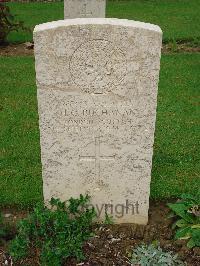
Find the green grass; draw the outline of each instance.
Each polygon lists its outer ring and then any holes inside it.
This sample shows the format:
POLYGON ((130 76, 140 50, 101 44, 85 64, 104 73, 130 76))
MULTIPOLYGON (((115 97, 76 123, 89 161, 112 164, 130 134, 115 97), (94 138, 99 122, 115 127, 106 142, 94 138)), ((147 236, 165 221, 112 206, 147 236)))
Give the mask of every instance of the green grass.
MULTIPOLYGON (((128 1, 124 0, 125 1, 108 1, 107 8, 107 17, 125 18, 158 24, 162 29, 164 33, 164 41, 175 39, 176 40, 192 40, 200 37, 200 7, 199 0, 132 0, 128 1)), ((11 10, 14 14, 17 14, 19 19, 25 21, 25 24, 33 29, 35 25, 46 22, 61 19, 63 19, 63 3, 56 2, 58 3, 9 3, 11 10)), ((32 40, 32 33, 23 33, 11 33, 9 37, 9 41, 14 42, 22 42, 32 40)))
POLYGON ((154 151, 151 192, 153 198, 171 197, 179 195, 183 192, 187 192, 196 193, 198 189, 200 190, 200 149, 199 128, 200 106, 200 96, 199 91, 200 85, 199 78, 200 70, 199 66, 200 60, 200 54, 179 54, 175 55, 168 55, 162 56, 158 99, 157 118, 154 151))
MULTIPOLYGON (((200 145, 198 137, 199 133, 198 123, 200 112, 198 97, 199 93, 199 70, 200 54, 178 54, 174 55, 164 55, 162 59, 159 89, 156 131, 153 166, 153 175, 151 189, 151 198, 167 198, 180 195, 183 192, 187 192, 196 193, 198 187, 200 187, 200 155, 199 151, 200 145)), ((1 70, 0 75, 1 84, 0 119, 1 123, 0 140, 1 159, 0 198, 0 205, 18 205, 29 206, 42 199, 42 185, 40 155, 39 135, 34 64, 34 59, 31 57, 0 57, 0 66, 1 70)))
POLYGON ((163 37, 165 41, 173 39, 179 40, 184 39, 192 39, 200 36, 200 19, 199 15, 200 9, 199 0, 133 0, 131 1, 109 2, 108 6, 107 15, 109 17, 125 18, 147 22, 159 25, 163 31, 164 34, 163 37))
MULTIPOLYGON (((38 24, 56 20, 63 19, 64 15, 64 8, 63 3, 59 2, 49 3, 36 2, 34 3, 7 3, 10 8, 12 13, 17 15, 17 19, 25 22, 25 25, 31 28, 31 31, 33 31, 34 27, 38 24)), ((31 41, 32 39, 32 32, 28 33, 19 32, 12 32, 9 36, 8 41, 11 42, 20 42, 31 41)))
POLYGON ((0 205, 12 205, 17 204, 30 205, 35 202, 42 199, 42 185, 41 174, 40 151, 39 141, 38 120, 36 93, 34 67, 34 62, 32 57, 0 57, 0 78, 1 82, 0 87, 0 126, 1 130, 0 135, 0 154, 1 158, 0 169, 0 205))

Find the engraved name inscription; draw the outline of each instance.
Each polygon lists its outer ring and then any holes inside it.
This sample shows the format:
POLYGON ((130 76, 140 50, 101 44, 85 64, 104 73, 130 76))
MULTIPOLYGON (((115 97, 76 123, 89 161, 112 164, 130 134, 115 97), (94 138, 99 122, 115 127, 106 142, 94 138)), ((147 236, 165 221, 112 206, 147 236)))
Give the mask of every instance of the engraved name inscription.
POLYGON ((97 129, 103 127, 108 127, 113 129, 117 129, 120 125, 127 125, 127 124, 131 125, 135 120, 133 121, 134 116, 135 112, 134 110, 129 108, 127 109, 108 109, 104 108, 100 109, 92 109, 87 108, 89 109, 81 109, 83 110, 77 109, 78 110, 72 109, 74 110, 64 109, 62 116, 66 117, 65 118, 65 125, 69 130, 73 130, 75 128, 80 131, 85 127, 91 127, 97 129))
POLYGON ((103 116, 114 115, 112 116, 119 115, 134 115, 134 110, 130 109, 121 110, 117 109, 90 109, 76 110, 72 110, 70 111, 66 109, 64 111, 65 116, 73 115, 74 116, 78 115, 89 116, 101 115, 103 116))

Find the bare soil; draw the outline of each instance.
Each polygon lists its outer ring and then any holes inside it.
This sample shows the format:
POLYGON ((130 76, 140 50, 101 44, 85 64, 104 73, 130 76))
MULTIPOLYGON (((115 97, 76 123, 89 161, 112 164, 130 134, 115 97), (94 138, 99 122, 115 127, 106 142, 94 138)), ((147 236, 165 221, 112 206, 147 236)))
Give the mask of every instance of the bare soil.
POLYGON ((191 43, 187 42, 189 43, 185 42, 187 43, 182 43, 178 44, 174 47, 172 43, 164 44, 163 44, 162 48, 162 52, 163 54, 176 53, 189 53, 187 52, 194 53, 199 53, 200 51, 200 47, 198 46, 192 46, 191 43))
POLYGON ((22 43, 20 44, 9 44, 1 45, 0 48, 0 56, 32 56, 34 53, 34 47, 33 43, 22 43))
MULTIPOLYGON (((29 42, 28 43, 14 44, 9 44, 1 45, 0 48, 0 56, 32 56, 34 53, 34 44, 29 42)), ((200 52, 200 47, 194 47, 189 44, 191 43, 185 43, 179 44, 178 43, 176 47, 173 47, 172 44, 168 43, 170 44, 163 44, 162 51, 163 54, 174 53, 178 53, 196 52, 200 52)))
MULTIPOLYGON (((146 226, 130 224, 124 225, 95 225, 94 228, 95 236, 85 243, 84 247, 84 251, 86 258, 85 262, 79 263, 73 258, 67 260, 62 266, 73 266, 77 265, 82 266, 124 266, 131 265, 129 255, 136 244, 146 243, 150 243, 155 240, 159 241, 162 248, 167 251, 172 251, 178 254, 180 259, 187 262, 188 266, 200 266, 200 248, 187 249, 185 240, 174 240, 174 233, 171 227, 173 223, 172 219, 167 218, 169 211, 164 202, 151 202, 150 205, 149 218, 149 222, 146 226)), ((11 234, 7 236, 0 248, 0 265, 6 265, 2 263, 7 259, 8 263, 7 265, 11 265, 9 254, 6 253, 9 241, 15 236, 16 232, 15 222, 27 216, 27 212, 18 211, 13 209, 5 209, 3 210, 5 222, 13 226, 13 230, 11 234)), ((33 256, 25 259, 17 264, 13 264, 14 266, 23 265, 35 266, 39 265, 39 259, 36 253, 33 256)))

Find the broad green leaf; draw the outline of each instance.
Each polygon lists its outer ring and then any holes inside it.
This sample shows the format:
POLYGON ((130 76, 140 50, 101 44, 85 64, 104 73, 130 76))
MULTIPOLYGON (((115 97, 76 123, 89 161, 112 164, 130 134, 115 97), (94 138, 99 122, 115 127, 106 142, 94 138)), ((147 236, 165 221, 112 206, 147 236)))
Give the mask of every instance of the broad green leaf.
POLYGON ((187 247, 189 248, 193 248, 195 245, 195 243, 192 238, 187 242, 187 247))
POLYGON ((192 229, 196 229, 199 228, 200 230, 200 224, 198 224, 191 226, 192 229))
POLYGON ((189 202, 193 201, 192 202, 197 204, 200 205, 200 193, 198 192, 195 196, 190 194, 185 194, 185 193, 181 195, 182 196, 180 197, 186 201, 191 201, 189 202))
POLYGON ((200 247, 200 229, 198 228, 196 229, 192 229, 191 234, 192 234, 192 238, 195 243, 195 246, 200 247))
POLYGON ((187 205, 186 207, 184 203, 180 202, 178 203, 172 204, 168 204, 169 208, 175 212, 176 214, 177 215, 184 219, 185 220, 190 223, 193 223, 194 218, 193 217, 191 214, 187 213, 188 208, 187 205))
POLYGON ((181 228, 184 227, 188 226, 188 223, 183 219, 178 220, 175 224, 177 226, 181 228))
POLYGON ((176 239, 186 239, 190 238, 191 234, 191 227, 189 226, 187 227, 178 229, 175 236, 176 239))

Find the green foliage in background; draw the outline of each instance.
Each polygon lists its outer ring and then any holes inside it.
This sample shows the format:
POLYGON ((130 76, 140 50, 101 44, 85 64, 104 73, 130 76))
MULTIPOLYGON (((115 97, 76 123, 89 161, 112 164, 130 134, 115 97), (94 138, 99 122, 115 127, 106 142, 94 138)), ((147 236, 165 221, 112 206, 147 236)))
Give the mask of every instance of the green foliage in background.
POLYGON ((177 203, 172 203, 168 204, 169 208, 173 211, 170 217, 174 217, 174 216, 178 219, 173 226, 173 228, 178 228, 176 232, 175 237, 177 239, 184 239, 188 240, 187 245, 190 248, 196 247, 194 246, 200 247, 200 192, 194 196, 187 194, 183 194, 180 201, 175 202, 177 203))
POLYGON ((2 3, 0 3, 0 44, 5 43, 8 35, 10 34, 8 33, 15 31, 15 32, 24 31, 28 31, 28 28, 24 26, 24 22, 22 21, 16 21, 16 16, 15 16, 10 12, 10 8, 6 5, 2 3))
MULTIPOLYGON (((200 9, 199 0, 148 0, 134 0, 128 1, 124 0, 122 1, 107 1, 106 17, 111 17, 135 20, 156 24, 160 26, 163 31, 163 37, 165 42, 174 40, 178 41, 183 40, 200 40, 200 15, 199 17, 200 9)), ((33 30, 34 26, 41 23, 58 20, 64 18, 64 11, 63 2, 47 3, 36 3, 9 3, 9 6, 14 14, 17 14, 20 19, 33 30)), ((23 42, 32 40, 32 33, 25 33, 17 34, 13 32, 9 36, 9 41, 14 42, 23 42)))
POLYGON ((87 205, 90 197, 80 195, 79 199, 70 198, 68 202, 62 202, 58 199, 51 199, 50 203, 51 205, 51 209, 41 205, 38 205, 30 215, 25 219, 19 222, 18 227, 18 233, 16 237, 12 242, 10 248, 10 253, 14 260, 19 260, 25 257, 30 256, 33 251, 39 253, 40 261, 41 265, 51 265, 58 266, 62 265, 63 261, 69 257, 76 257, 79 261, 84 259, 83 249, 83 245, 86 240, 92 236, 91 226, 96 214, 94 208, 88 208, 87 205))

